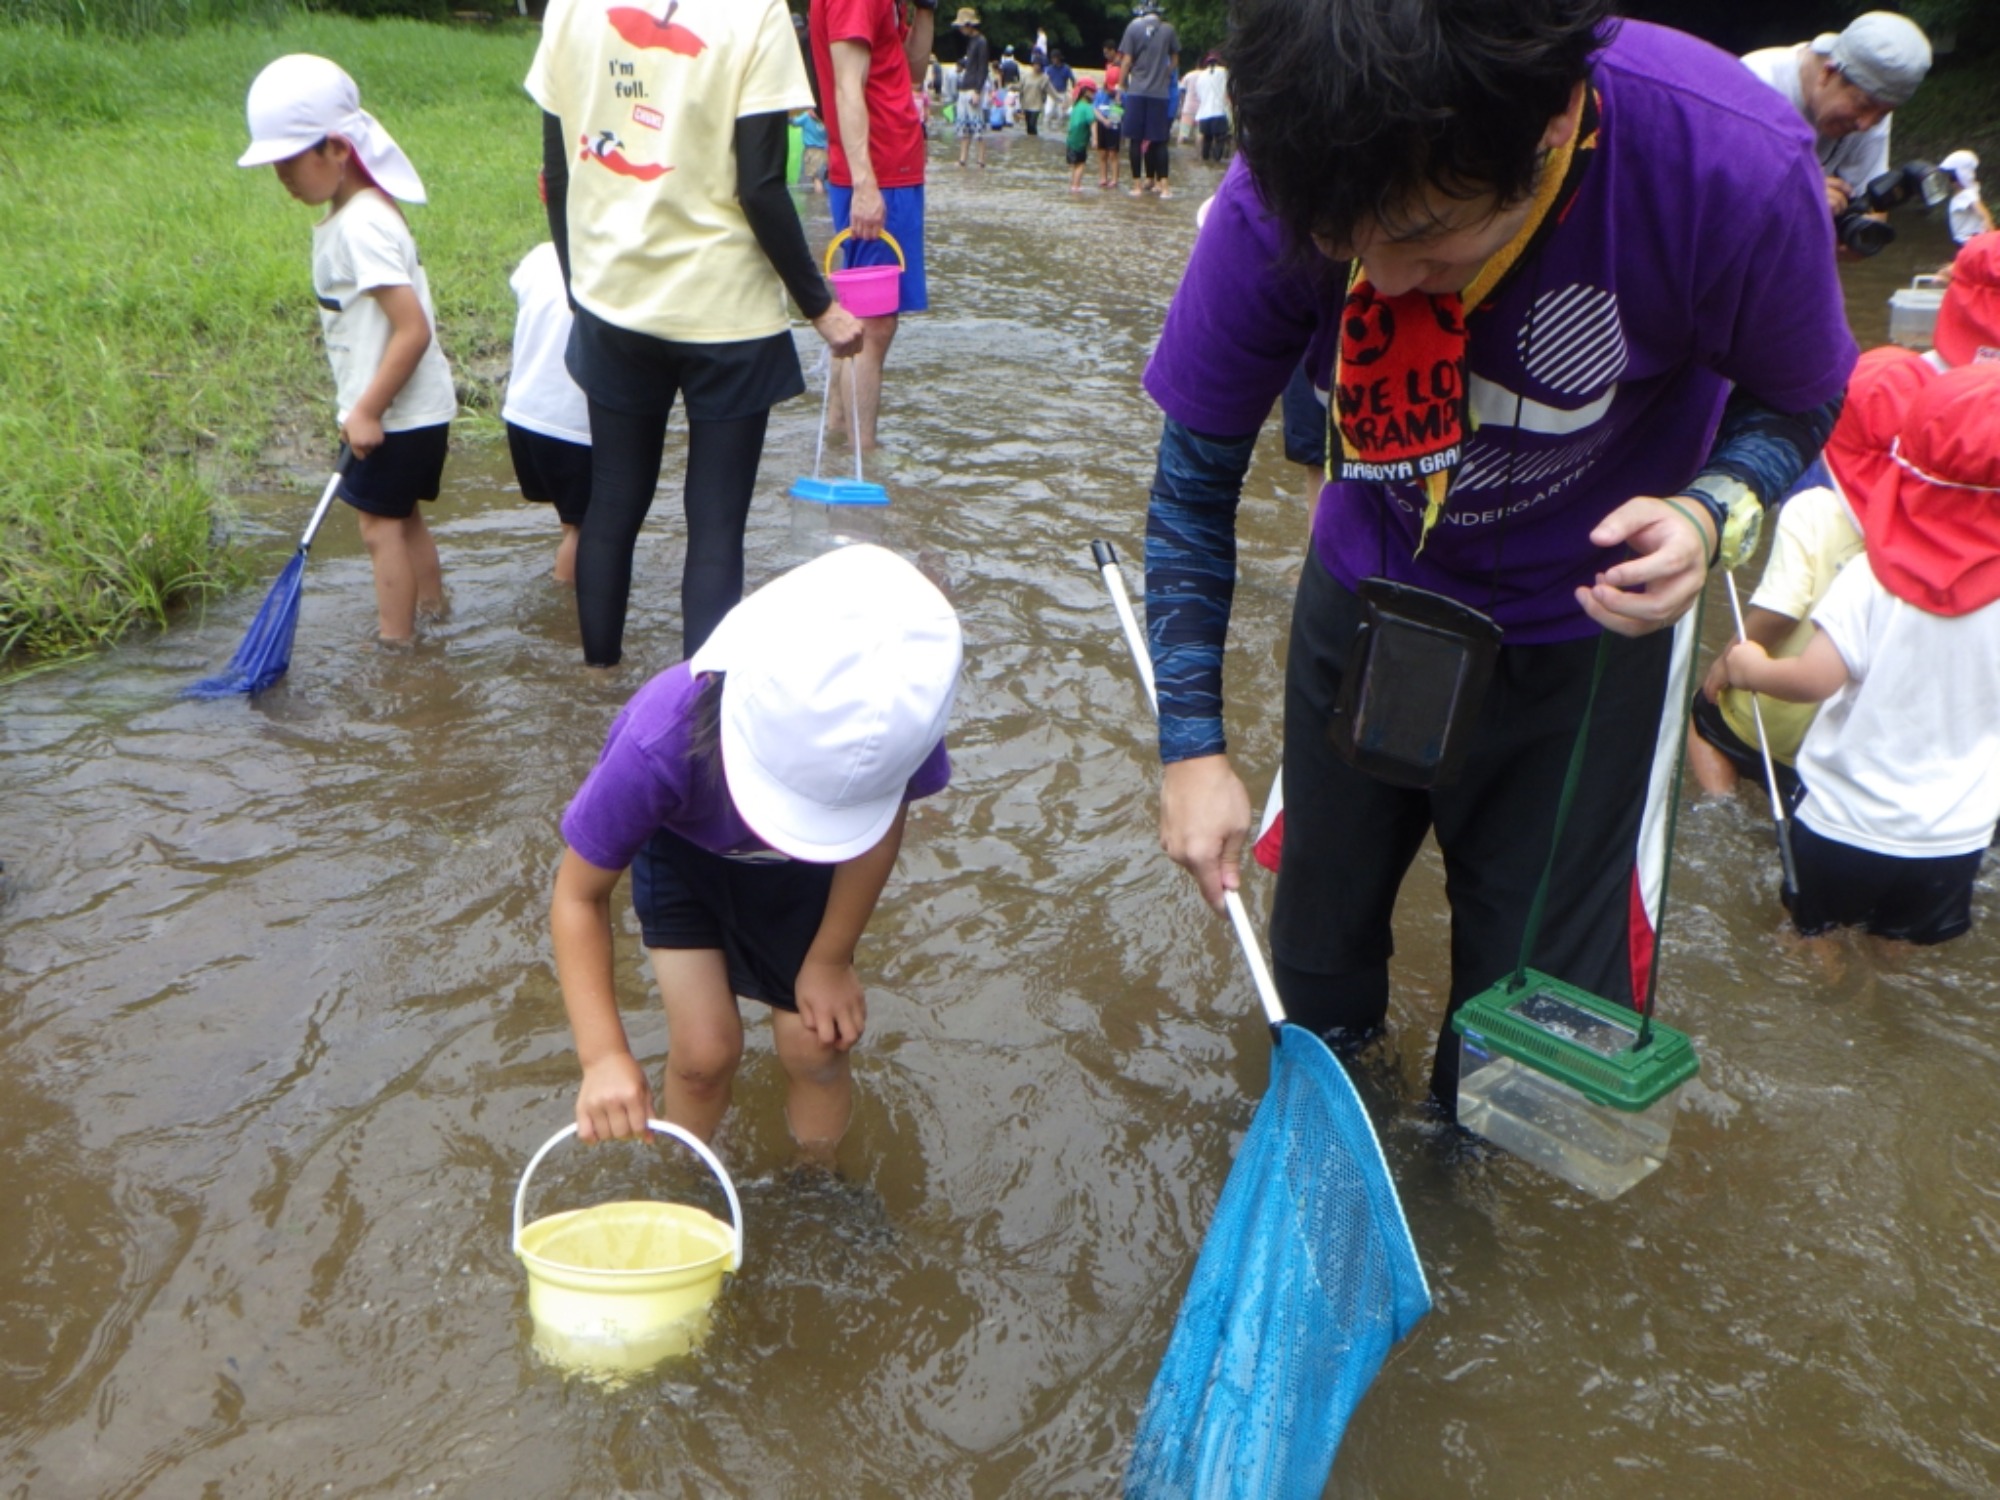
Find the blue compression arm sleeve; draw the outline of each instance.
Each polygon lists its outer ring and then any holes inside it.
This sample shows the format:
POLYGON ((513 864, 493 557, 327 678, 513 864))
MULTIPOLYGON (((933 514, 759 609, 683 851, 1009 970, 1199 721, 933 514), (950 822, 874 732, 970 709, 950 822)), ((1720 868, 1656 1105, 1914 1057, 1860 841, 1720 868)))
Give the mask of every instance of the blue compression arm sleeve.
POLYGON ((1228 439, 1197 434, 1168 418, 1163 427, 1148 512, 1145 556, 1147 636, 1159 695, 1159 750, 1164 764, 1225 751, 1222 716, 1222 659, 1233 598, 1236 557, 1235 520, 1242 484, 1256 443, 1256 434, 1228 439))
POLYGON ((1781 413, 1740 388, 1732 393, 1725 407, 1712 450, 1694 484, 1705 476, 1726 476, 1748 487, 1767 509, 1787 495, 1826 442, 1843 403, 1842 395, 1803 413, 1781 413))

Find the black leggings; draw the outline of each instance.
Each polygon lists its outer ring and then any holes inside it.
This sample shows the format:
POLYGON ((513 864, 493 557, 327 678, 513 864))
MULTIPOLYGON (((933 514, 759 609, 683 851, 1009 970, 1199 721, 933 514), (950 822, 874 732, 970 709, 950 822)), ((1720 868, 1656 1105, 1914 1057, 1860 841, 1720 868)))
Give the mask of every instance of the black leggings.
POLYGON ((1163 140, 1143 143, 1136 139, 1130 142, 1129 149, 1131 173, 1135 183, 1143 177, 1164 181, 1169 177, 1169 143, 1163 140))
MULTIPOLYGON (((620 662, 635 544, 659 483, 668 414, 636 415, 612 409, 592 400, 589 404, 592 438, 592 484, 590 505, 581 528, 576 559, 577 606, 585 660, 591 666, 610 666, 620 662)), ((722 422, 691 420, 683 499, 687 528, 687 550, 681 589, 683 658, 693 654, 742 594, 744 571, 743 538, 768 420, 768 411, 722 422)))

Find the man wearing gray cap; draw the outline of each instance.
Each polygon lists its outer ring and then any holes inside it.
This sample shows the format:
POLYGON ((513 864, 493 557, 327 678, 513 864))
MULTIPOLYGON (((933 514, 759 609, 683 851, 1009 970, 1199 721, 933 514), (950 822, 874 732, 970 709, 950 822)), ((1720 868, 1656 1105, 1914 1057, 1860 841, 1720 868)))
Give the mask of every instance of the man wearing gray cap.
POLYGON ((1816 134, 1816 152, 1825 177, 1830 210, 1838 216, 1871 179, 1890 170, 1890 113, 1908 100, 1929 71, 1933 55, 1925 33, 1904 15, 1875 10, 1859 16, 1840 33, 1824 33, 1809 43, 1761 49, 1744 55, 1742 61, 1765 82, 1784 94, 1816 134))

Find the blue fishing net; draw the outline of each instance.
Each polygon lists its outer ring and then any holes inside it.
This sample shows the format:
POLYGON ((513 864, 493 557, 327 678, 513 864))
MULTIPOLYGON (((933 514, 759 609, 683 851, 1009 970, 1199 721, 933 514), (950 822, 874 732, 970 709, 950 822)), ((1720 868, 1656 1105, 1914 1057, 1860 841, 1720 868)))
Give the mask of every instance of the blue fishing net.
POLYGON ((1142 1418, 1126 1481, 1128 1500, 1318 1500, 1347 1422, 1388 1352, 1430 1309, 1429 1292, 1392 1180, 1361 1102, 1342 1067, 1318 1036, 1286 1025, 1274 1055, 1271 1081, 1225 1185, 1142 1418))
POLYGON ((223 672, 200 680, 183 689, 183 698, 208 699, 260 692, 278 682, 288 670, 301 604, 306 551, 302 545, 294 554, 272 586, 239 647, 223 672))

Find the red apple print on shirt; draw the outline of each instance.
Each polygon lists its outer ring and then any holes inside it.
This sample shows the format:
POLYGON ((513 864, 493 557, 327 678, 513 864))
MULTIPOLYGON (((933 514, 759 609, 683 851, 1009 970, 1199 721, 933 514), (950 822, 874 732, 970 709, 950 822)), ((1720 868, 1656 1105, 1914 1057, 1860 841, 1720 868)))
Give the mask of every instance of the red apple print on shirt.
POLYGON ((674 169, 670 166, 657 164, 641 164, 630 161, 623 153, 623 144, 609 130, 601 132, 594 144, 587 135, 580 137, 580 158, 594 161, 617 174, 643 181, 652 181, 674 169))
POLYGON ((646 10, 629 6, 613 7, 607 13, 607 20, 628 44, 642 49, 658 47, 683 56, 696 57, 705 49, 706 43, 686 27, 673 23, 672 18, 678 8, 678 0, 671 0, 664 15, 657 19, 646 10))

